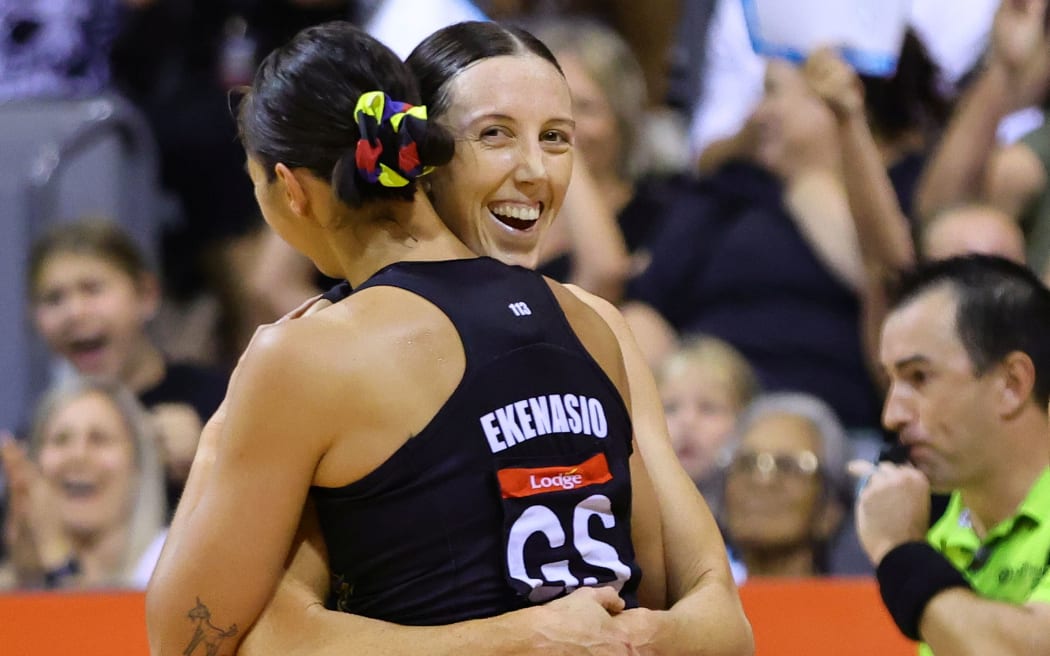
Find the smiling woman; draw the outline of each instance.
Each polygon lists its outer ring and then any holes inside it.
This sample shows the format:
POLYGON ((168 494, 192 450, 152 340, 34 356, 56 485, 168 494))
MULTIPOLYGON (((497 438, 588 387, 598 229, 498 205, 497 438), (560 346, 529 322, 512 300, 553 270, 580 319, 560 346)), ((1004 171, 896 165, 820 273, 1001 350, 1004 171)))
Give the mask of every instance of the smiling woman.
POLYGON ((540 255, 539 242, 564 202, 572 171, 575 130, 570 93, 559 66, 548 50, 527 32, 484 23, 467 23, 447 28, 424 42, 406 61, 421 84, 422 97, 429 98, 429 115, 450 130, 458 143, 452 161, 432 174, 429 194, 434 206, 455 234, 474 252, 486 254, 507 263, 535 268, 540 255), (473 48, 462 47, 468 35, 473 48))
POLYGON ((0 588, 50 588, 145 587, 163 541, 164 514, 163 476, 152 427, 143 408, 128 391, 116 385, 95 380, 76 378, 51 390, 39 404, 27 454, 8 436, 0 446, 5 474, 9 480, 10 498, 5 538, 11 549, 10 560, 0 570, 0 588))

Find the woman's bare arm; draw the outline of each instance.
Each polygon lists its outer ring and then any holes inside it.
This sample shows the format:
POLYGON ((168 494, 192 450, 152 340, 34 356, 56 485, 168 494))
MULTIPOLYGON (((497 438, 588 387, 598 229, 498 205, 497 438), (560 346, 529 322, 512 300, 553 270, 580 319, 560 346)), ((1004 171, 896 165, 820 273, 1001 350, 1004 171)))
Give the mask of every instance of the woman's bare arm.
POLYGON ((178 511, 166 545, 147 592, 147 620, 152 654, 192 653, 199 643, 234 648, 265 606, 280 576, 316 467, 331 432, 318 425, 323 414, 310 407, 317 388, 314 367, 305 365, 280 326, 262 330, 242 361, 230 389, 222 421, 212 425, 214 448, 208 474, 192 480, 195 499, 178 511), (301 439, 287 440, 290 434, 302 435, 301 439))
POLYGON ((695 485, 681 466, 672 447, 655 380, 622 315, 610 303, 576 288, 569 288, 604 318, 619 340, 629 381, 632 412, 638 448, 647 468, 658 502, 663 539, 668 597, 672 605, 667 611, 628 611, 615 620, 629 625, 628 632, 643 654, 694 654, 708 656, 734 656, 754 653, 753 637, 729 568, 727 553, 715 520, 695 485))

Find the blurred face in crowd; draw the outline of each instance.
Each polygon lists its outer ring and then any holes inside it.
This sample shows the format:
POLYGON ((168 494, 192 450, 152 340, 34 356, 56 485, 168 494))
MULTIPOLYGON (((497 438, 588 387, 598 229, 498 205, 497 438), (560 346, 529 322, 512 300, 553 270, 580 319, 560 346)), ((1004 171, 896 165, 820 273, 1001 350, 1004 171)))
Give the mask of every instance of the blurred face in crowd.
POLYGON ((532 268, 537 264, 540 239, 559 211, 571 176, 575 135, 571 98, 564 78, 552 64, 535 55, 496 56, 476 62, 457 74, 449 83, 450 108, 440 120, 451 129, 457 140, 453 160, 427 177, 434 207, 450 228, 471 250, 506 262, 532 268))
POLYGON ((41 473, 56 493, 61 521, 66 528, 77 536, 88 536, 120 526, 131 513, 132 493, 137 477, 132 432, 110 397, 98 392, 89 392, 69 400, 54 412, 43 429, 38 455, 41 473))
POLYGON ((820 468, 821 439, 815 427, 805 418, 787 414, 771 414, 757 420, 742 437, 742 443, 726 471, 725 506, 726 528, 734 543, 744 550, 789 548, 817 540, 823 506, 823 483, 820 468))
POLYGON ((581 60, 573 54, 558 53, 558 59, 572 93, 573 111, 576 121, 576 143, 578 154, 584 159, 592 174, 599 177, 616 175, 622 155, 622 139, 614 110, 600 85, 590 74, 581 60))
POLYGON ((724 372, 712 363, 684 360, 668 370, 661 380, 660 393, 673 446, 683 467, 694 481, 700 482, 714 470, 719 451, 731 435, 739 409, 739 402, 724 372))
POLYGON ((880 361, 888 375, 890 384, 883 411, 883 422, 886 428, 899 434, 900 441, 907 448, 910 462, 927 476, 934 490, 945 492, 955 489, 964 489, 984 478, 983 463, 995 461, 995 451, 1003 447, 988 436, 996 434, 996 424, 1001 414, 997 406, 1001 381, 994 368, 979 377, 975 375, 972 361, 957 334, 955 323, 957 301, 953 290, 944 285, 924 293, 888 315, 883 328, 880 350, 880 361))
POLYGON ((969 205, 944 211, 936 216, 934 220, 924 227, 922 238, 923 255, 930 260, 937 260, 970 253, 997 255, 1024 265, 1026 257, 1024 236, 1017 222, 1007 214, 991 206, 969 205))
POLYGON ((57 251, 46 258, 34 283, 33 296, 33 311, 36 327, 50 349, 67 360, 82 374, 121 378, 131 367, 131 360, 140 344, 146 339, 144 327, 157 308, 156 289, 142 281, 136 281, 123 270, 101 257, 89 254, 57 251))
POLYGON ((756 158, 760 164, 784 178, 804 167, 833 165, 838 154, 833 115, 821 99, 813 93, 799 70, 793 64, 777 59, 772 59, 767 62, 764 97, 754 111, 752 120, 757 130, 756 158))

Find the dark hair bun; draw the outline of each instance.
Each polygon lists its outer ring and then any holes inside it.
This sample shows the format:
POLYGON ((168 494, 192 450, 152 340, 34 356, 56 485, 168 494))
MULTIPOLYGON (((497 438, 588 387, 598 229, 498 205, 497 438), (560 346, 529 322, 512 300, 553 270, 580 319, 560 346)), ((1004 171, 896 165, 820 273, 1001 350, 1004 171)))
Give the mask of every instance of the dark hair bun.
POLYGON ((442 166, 448 163, 454 155, 455 143, 453 135, 444 127, 429 119, 426 124, 425 136, 420 145, 420 159, 424 166, 442 166))

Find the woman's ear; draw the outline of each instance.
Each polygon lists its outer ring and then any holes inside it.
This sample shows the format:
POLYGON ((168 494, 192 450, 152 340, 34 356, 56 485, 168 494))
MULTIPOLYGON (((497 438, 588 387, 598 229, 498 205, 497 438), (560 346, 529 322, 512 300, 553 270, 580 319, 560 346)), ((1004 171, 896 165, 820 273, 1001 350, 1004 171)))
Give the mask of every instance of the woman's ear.
POLYGON ((279 162, 274 169, 281 187, 276 193, 283 193, 288 206, 296 216, 309 219, 318 226, 327 227, 337 224, 339 214, 336 207, 336 200, 330 183, 322 179, 305 169, 293 170, 279 162))
POLYGON ((298 216, 304 216, 309 210, 309 198, 303 181, 288 167, 282 163, 277 163, 274 168, 277 179, 280 181, 286 201, 294 214, 298 216))

